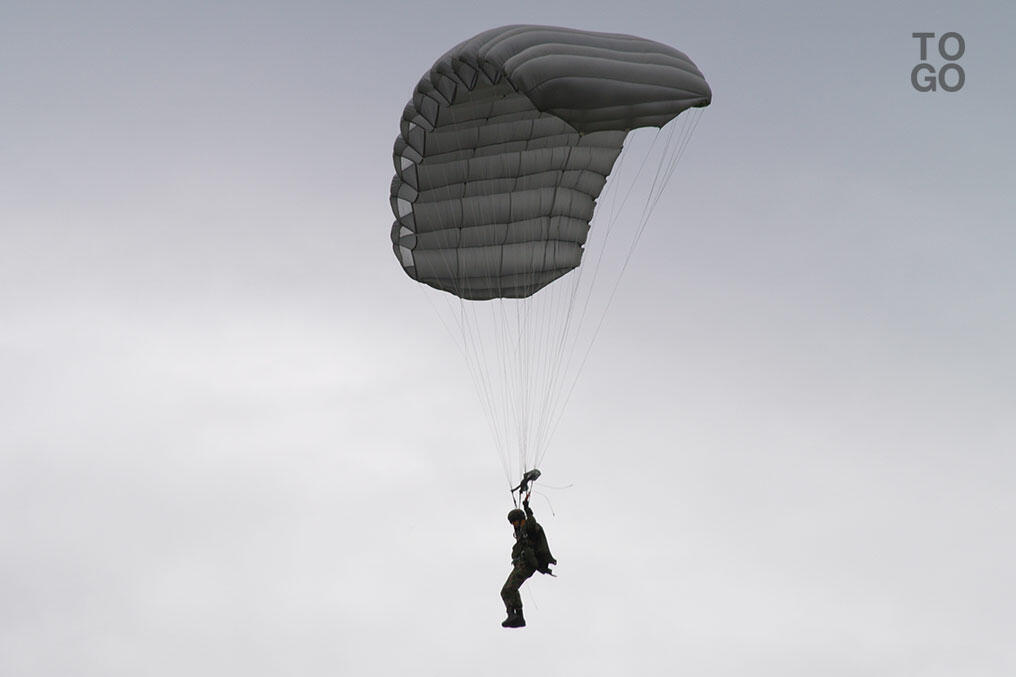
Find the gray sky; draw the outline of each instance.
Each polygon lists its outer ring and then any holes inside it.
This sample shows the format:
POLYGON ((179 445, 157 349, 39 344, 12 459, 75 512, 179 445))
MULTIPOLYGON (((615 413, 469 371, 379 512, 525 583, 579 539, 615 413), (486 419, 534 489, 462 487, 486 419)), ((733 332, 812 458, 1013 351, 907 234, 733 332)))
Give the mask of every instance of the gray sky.
POLYGON ((11 676, 516 674, 863 675, 1009 675, 1016 671, 1016 548, 1012 540, 1016 479, 1016 229, 1013 224, 1016 10, 1011 3, 589 2, 506 3, 248 2, 7 2, 0 7, 0 539, 0 673, 11 676), (501 470, 466 370, 440 324, 391 254, 387 197, 398 118, 419 76, 451 44, 506 23, 541 23, 641 35, 684 49, 705 72, 715 96, 641 243, 544 464, 549 499, 534 502, 560 562, 559 578, 527 582, 527 630, 505 632, 499 595, 511 544, 501 470), (919 58, 918 31, 964 35, 966 84, 959 92, 918 93, 909 82, 919 58))

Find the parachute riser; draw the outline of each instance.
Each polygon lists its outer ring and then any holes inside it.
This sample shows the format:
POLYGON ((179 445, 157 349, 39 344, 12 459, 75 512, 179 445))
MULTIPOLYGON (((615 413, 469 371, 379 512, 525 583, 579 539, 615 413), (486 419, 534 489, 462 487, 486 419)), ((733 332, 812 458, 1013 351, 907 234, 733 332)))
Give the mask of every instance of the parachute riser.
POLYGON ((524 473, 520 484, 516 487, 510 490, 513 502, 517 508, 523 494, 530 491, 530 483, 534 483, 541 475, 540 471, 534 468, 524 473), (516 498, 516 491, 518 495, 516 498))

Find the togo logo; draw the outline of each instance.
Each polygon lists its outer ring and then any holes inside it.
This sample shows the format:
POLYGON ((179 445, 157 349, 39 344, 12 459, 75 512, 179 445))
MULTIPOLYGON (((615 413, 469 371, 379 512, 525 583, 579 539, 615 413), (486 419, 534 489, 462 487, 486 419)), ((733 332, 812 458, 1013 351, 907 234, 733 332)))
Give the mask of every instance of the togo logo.
POLYGON ((921 62, 914 67, 911 74, 911 81, 914 88, 921 92, 936 91, 938 84, 943 91, 954 92, 962 88, 965 81, 965 71, 957 62, 965 53, 965 41, 958 32, 946 32, 938 40, 937 45, 938 53, 947 63, 939 68, 937 72, 935 67, 928 62, 928 40, 935 38, 935 33, 913 33, 912 37, 920 40, 920 56, 921 62))

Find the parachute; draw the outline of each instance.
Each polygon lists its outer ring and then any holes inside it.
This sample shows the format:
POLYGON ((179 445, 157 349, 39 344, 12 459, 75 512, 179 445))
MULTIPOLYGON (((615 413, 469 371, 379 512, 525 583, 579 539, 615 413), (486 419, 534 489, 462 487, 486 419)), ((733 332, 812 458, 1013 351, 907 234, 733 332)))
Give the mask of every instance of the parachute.
MULTIPOLYGON (((675 135, 671 122, 683 112, 709 105, 712 91, 698 68, 685 54, 669 46, 639 37, 545 26, 515 25, 488 30, 453 47, 421 78, 403 112, 393 154, 395 169, 389 198, 395 219, 391 232, 394 253, 409 278, 445 293, 446 317, 442 318, 466 359, 491 426, 509 487, 520 474, 540 463, 615 291, 617 281, 605 300, 590 304, 604 255, 600 253, 591 275, 583 275, 588 236, 599 233, 603 205, 598 202, 632 129, 671 127, 652 183, 642 179, 641 167, 627 191, 618 186, 612 198, 623 206, 633 188, 649 189, 626 257, 613 268, 622 274, 645 224, 693 130, 693 123, 675 135), (601 322, 586 323, 590 307, 601 322)), ((602 227, 604 245, 610 228, 602 227)))

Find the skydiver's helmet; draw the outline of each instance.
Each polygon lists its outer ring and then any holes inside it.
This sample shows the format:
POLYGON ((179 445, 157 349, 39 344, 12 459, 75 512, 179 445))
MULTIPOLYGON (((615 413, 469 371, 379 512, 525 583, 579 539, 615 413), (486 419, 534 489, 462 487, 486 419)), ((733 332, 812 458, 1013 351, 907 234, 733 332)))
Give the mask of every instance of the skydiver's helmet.
POLYGON ((526 514, 522 509, 515 508, 509 512, 507 517, 509 522, 514 524, 516 522, 522 521, 526 519, 526 514))

